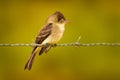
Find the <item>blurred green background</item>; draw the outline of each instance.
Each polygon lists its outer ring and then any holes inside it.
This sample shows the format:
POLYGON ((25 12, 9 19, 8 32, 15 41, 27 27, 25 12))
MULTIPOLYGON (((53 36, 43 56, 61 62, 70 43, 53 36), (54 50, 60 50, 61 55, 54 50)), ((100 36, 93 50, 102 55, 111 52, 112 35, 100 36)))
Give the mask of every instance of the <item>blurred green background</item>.
MULTIPOLYGON (((56 11, 61 11, 70 22, 66 25, 66 29, 65 33, 63 37, 59 42, 60 43, 64 43, 75 42, 80 35, 82 36, 81 40, 79 41, 82 43, 103 42, 118 43, 120 42, 120 1, 118 0, 67 0, 69 1, 61 0, 60 1, 54 0, 1 0, 0 3, 0 43, 33 43, 35 39, 37 33, 44 23, 47 17, 56 11)), ((44 54, 41 56, 36 56, 33 66, 31 71, 24 71, 24 66, 31 52, 32 48, 33 47, 27 47, 24 46, 20 47, 0 47, 0 80, 120 80, 120 47, 111 46, 83 47, 57 47, 52 49, 47 53, 49 54, 44 54)))

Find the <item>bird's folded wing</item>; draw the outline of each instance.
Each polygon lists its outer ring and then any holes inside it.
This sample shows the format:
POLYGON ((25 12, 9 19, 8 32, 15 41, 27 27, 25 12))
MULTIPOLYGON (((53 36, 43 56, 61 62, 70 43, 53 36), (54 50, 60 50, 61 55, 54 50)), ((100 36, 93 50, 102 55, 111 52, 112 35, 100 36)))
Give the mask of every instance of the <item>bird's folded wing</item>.
POLYGON ((43 27, 36 38, 36 39, 35 43, 40 44, 51 34, 52 30, 52 23, 49 23, 49 24, 43 27))

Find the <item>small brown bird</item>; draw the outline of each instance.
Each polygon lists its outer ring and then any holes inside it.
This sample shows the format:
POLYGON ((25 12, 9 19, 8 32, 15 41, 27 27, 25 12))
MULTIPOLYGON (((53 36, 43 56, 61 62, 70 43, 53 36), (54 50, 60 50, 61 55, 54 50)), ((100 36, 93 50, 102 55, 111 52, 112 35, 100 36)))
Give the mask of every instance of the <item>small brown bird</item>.
MULTIPOLYGON (((36 38, 35 44, 36 43, 37 44, 48 44, 46 43, 51 44, 55 44, 62 38, 65 28, 64 27, 67 21, 62 13, 57 11, 58 12, 56 12, 49 16, 45 24, 38 34, 36 38)), ((35 46, 34 49, 33 49, 31 54, 26 64, 24 69, 26 69, 30 70, 32 66, 32 64, 37 52, 39 52, 39 56, 40 55, 45 52, 46 53, 50 50, 51 46, 49 45, 48 45, 41 47, 35 46)))

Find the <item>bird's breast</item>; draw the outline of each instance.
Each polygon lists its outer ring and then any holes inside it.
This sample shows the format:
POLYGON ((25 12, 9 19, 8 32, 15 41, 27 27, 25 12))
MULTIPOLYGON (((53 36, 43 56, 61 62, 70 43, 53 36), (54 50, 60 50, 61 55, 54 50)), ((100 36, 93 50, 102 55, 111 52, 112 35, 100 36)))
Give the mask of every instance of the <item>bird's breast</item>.
POLYGON ((65 29, 64 26, 65 25, 59 24, 57 26, 56 24, 53 28, 53 31, 51 35, 52 37, 52 42, 56 42, 55 43, 59 41, 62 37, 65 29))
POLYGON ((42 43, 44 44, 45 43, 49 43, 53 44, 58 42, 62 37, 65 29, 64 26, 65 25, 53 25, 51 34, 47 37, 49 38, 45 38, 47 39, 42 43))

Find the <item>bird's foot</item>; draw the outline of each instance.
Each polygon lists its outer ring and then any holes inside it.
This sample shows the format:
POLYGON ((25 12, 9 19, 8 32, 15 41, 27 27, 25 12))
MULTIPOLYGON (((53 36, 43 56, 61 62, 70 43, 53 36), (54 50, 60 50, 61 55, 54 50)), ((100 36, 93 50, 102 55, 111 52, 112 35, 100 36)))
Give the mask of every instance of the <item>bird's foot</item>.
POLYGON ((57 46, 57 44, 53 44, 50 46, 55 47, 57 46))

